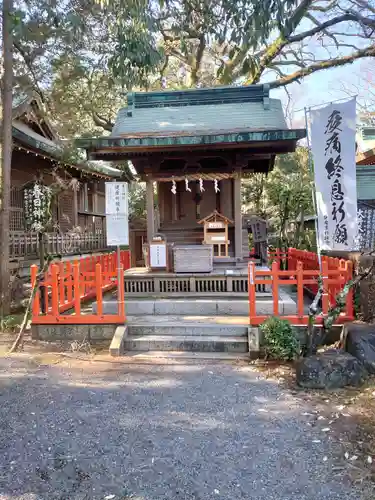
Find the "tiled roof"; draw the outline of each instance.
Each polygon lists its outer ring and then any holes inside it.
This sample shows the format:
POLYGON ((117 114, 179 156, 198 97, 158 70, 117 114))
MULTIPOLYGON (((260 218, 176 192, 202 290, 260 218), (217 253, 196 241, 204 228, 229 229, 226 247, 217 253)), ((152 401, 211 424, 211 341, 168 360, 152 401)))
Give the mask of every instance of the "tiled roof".
MULTIPOLYGON (((14 139, 25 145, 41 151, 49 157, 62 160, 64 154, 63 141, 53 141, 36 132, 30 127, 18 119, 13 119, 13 129, 12 134, 14 139)), ((95 161, 86 162, 83 157, 81 161, 75 162, 75 166, 85 172, 101 174, 108 177, 118 177, 122 176, 122 171, 118 169, 108 166, 107 162, 95 161)), ((33 95, 20 94, 13 96, 13 111, 21 106, 30 103, 35 100, 38 106, 40 105, 38 97, 33 95)))
POLYGON ((249 102, 222 104, 196 105, 157 107, 134 109, 129 117, 129 108, 124 108, 119 111, 111 137, 129 136, 136 137, 148 135, 172 135, 180 133, 195 135, 213 134, 238 130, 252 130, 256 131, 273 130, 283 130, 288 128, 284 116, 280 99, 269 99, 267 107, 263 102, 249 102))

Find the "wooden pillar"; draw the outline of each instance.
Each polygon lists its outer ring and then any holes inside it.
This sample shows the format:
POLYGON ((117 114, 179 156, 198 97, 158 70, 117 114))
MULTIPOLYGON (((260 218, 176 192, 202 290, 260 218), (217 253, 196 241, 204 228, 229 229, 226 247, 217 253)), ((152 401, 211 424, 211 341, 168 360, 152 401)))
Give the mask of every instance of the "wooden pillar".
POLYGON ((162 225, 164 221, 165 215, 165 203, 164 192, 165 192, 163 183, 159 182, 157 184, 158 201, 160 225, 162 225))
POLYGON ((241 173, 239 170, 238 175, 234 180, 233 198, 234 217, 235 229, 235 258, 242 258, 242 218, 241 209, 242 205, 241 192, 241 173))
POLYGON ((73 189, 73 226, 76 227, 78 226, 78 193, 77 189, 73 189))
POLYGON ((92 198, 93 212, 98 212, 98 184, 95 182, 93 182, 92 185, 92 198))
POLYGON ((154 234, 154 188, 152 179, 146 182, 146 199, 147 221, 147 239, 150 243, 154 234))
POLYGON ((177 182, 176 184, 176 190, 177 188, 176 194, 171 193, 172 201, 172 221, 177 221, 178 219, 178 208, 179 186, 177 182))
POLYGON ((84 207, 83 207, 85 212, 89 211, 88 210, 88 184, 86 181, 83 186, 84 188, 84 207))

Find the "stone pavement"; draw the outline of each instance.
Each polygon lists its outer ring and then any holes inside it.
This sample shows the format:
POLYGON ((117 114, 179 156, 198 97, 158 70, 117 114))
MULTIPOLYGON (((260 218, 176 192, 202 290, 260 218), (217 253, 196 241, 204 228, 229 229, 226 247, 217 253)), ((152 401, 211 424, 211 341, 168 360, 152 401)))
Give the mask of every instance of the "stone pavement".
POLYGON ((240 499, 273 500, 356 500, 363 498, 352 486, 343 483, 333 472, 335 461, 344 454, 339 442, 323 428, 327 425, 317 420, 315 425, 308 424, 315 409, 307 402, 263 376, 247 365, 206 364, 202 362, 188 365, 149 365, 102 362, 74 361, 51 365, 39 366, 22 356, 0 359, 0 500, 98 500, 103 499, 172 500, 240 499))

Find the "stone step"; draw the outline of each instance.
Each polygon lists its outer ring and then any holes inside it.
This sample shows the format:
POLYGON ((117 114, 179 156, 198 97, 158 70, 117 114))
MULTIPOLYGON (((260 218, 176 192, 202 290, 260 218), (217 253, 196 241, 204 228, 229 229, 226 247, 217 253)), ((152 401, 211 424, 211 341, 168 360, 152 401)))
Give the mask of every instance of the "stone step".
POLYGON ((208 336, 188 335, 136 335, 132 334, 132 330, 130 327, 130 336, 125 339, 124 346, 125 351, 133 350, 138 351, 169 351, 213 352, 248 353, 248 341, 246 337, 229 336, 229 337, 217 335, 208 336))
POLYGON ((151 363, 159 361, 165 363, 174 363, 178 364, 200 362, 217 363, 228 362, 249 361, 249 353, 206 352, 180 351, 128 351, 124 353, 123 358, 136 362, 149 362, 151 363))
POLYGON ((243 337, 247 339, 248 325, 247 317, 236 317, 200 316, 127 316, 127 322, 129 335, 144 335, 185 336, 183 335, 202 337, 216 336, 237 337, 243 337))
MULTIPOLYGON (((157 316, 164 315, 173 315, 182 316, 186 315, 199 316, 248 316, 249 310, 248 298, 209 298, 205 299, 190 297, 192 298, 179 298, 169 299, 159 298, 150 300, 146 299, 125 298, 125 304, 126 314, 130 316, 153 315, 157 316)), ((279 313, 284 315, 296 313, 296 303, 286 294, 281 294, 279 300, 279 313)), ((271 315, 273 312, 273 299, 265 297, 263 298, 259 297, 256 302, 256 309, 258 314, 271 315)), ((104 314, 116 314, 118 309, 116 300, 103 301, 103 310, 104 314)), ((93 311, 96 312, 97 308, 96 302, 93 305, 93 311)))

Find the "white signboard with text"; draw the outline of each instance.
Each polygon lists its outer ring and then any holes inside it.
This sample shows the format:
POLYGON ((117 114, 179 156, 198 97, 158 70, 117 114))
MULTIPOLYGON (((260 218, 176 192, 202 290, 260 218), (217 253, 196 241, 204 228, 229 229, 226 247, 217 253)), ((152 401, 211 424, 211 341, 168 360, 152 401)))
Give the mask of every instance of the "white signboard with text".
POLYGON ((107 215, 106 218, 107 242, 108 246, 116 246, 129 245, 129 238, 128 219, 128 215, 107 215))
POLYGON ((105 187, 106 215, 128 215, 128 184, 125 182, 106 182, 105 187))
POLYGON ((150 254, 149 258, 150 262, 150 267, 153 268, 166 268, 167 266, 167 247, 166 243, 162 243, 158 244, 152 243, 150 245, 150 254))
POLYGON ((311 111, 311 145, 314 161, 314 169, 318 224, 318 243, 321 250, 350 250, 355 248, 357 236, 357 204, 355 147, 356 123, 356 101, 353 99, 342 103, 333 103, 326 107, 311 111))
POLYGON ((128 205, 128 184, 124 182, 105 182, 106 194, 106 222, 107 244, 110 246, 114 246, 129 245, 128 205))

